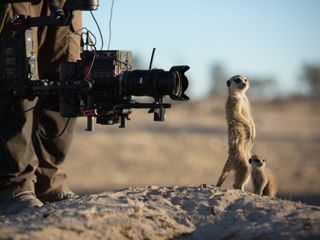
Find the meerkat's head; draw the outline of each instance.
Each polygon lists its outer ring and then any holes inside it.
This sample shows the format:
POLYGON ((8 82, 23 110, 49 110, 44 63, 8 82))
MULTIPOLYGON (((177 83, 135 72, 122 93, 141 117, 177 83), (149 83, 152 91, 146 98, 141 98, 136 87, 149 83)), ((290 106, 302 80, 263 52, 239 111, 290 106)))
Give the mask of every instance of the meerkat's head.
POLYGON ((260 156, 256 155, 253 155, 249 160, 249 162, 252 166, 254 168, 263 168, 266 164, 266 160, 260 156))
POLYGON ((232 77, 226 82, 229 89, 229 92, 246 92, 249 87, 249 82, 246 77, 245 77, 241 75, 236 75, 232 77))

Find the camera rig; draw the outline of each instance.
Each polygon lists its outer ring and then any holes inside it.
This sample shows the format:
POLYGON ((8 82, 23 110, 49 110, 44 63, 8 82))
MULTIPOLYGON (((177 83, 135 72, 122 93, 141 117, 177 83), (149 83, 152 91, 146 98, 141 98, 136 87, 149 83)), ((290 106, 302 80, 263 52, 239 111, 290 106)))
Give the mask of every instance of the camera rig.
POLYGON ((58 26, 65 26, 71 23, 73 10, 96 10, 99 4, 98 0, 67 1, 64 8, 60 10, 55 1, 48 1, 51 11, 51 16, 39 17, 34 17, 18 15, 11 22, 12 36, 2 39, 4 71, 4 78, 10 80, 15 96, 31 100, 37 97, 41 98, 51 95, 58 95, 60 100, 60 115, 69 118, 83 116, 88 118, 87 130, 93 131, 93 119, 96 118, 96 123, 106 125, 118 124, 124 129, 126 120, 128 120, 133 108, 145 108, 154 114, 154 121, 164 121, 166 108, 171 108, 171 104, 163 102, 163 97, 169 95, 171 99, 183 101, 189 99, 185 94, 188 84, 188 80, 184 73, 190 68, 186 66, 174 66, 168 71, 160 69, 152 69, 153 51, 149 70, 132 70, 132 55, 130 51, 112 50, 87 50, 82 52, 81 59, 76 62, 61 62, 60 67, 60 76, 59 81, 51 81, 47 79, 39 79, 37 69, 37 61, 33 44, 31 28, 34 27, 51 25, 58 26), (141 103, 134 100, 132 96, 148 96, 155 99, 150 103, 141 103))

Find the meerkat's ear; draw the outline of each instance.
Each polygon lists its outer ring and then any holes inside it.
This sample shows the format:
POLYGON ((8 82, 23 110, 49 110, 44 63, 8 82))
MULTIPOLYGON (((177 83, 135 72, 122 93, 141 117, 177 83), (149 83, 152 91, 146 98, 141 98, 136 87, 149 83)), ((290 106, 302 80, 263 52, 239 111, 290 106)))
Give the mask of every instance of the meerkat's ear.
POLYGON ((229 79, 226 83, 229 88, 231 83, 229 79))
POLYGON ((265 163, 266 161, 266 159, 261 160, 265 163))
POLYGON ((249 161, 250 165, 252 163, 252 159, 250 157, 249 161))

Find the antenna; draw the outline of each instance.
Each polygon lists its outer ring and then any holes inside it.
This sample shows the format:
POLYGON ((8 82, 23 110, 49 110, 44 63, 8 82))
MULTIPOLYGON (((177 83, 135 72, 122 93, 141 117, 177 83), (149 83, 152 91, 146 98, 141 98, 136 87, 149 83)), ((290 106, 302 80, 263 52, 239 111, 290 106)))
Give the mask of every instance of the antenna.
POLYGON ((149 66, 149 70, 152 70, 153 61, 156 49, 157 48, 153 48, 151 57, 149 66))

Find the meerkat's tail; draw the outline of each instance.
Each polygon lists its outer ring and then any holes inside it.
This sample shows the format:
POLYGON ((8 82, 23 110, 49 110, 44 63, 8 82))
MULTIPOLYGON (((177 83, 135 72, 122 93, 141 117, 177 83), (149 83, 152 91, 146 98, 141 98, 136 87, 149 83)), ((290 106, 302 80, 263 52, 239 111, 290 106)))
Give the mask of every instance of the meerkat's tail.
POLYGON ((231 165, 229 161, 227 161, 223 169, 220 177, 216 185, 217 187, 221 187, 223 183, 229 174, 231 170, 231 165))

